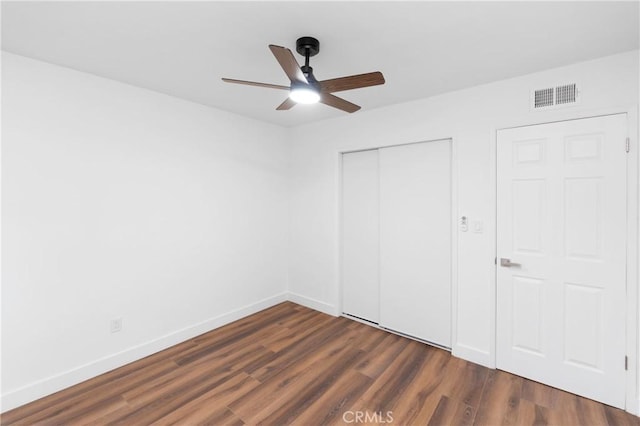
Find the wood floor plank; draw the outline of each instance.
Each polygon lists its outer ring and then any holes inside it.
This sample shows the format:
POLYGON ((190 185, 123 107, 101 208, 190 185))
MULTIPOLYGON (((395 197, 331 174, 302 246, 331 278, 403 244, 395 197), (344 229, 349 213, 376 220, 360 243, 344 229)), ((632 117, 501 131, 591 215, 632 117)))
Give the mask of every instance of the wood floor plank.
POLYGON ((232 334, 216 340, 209 340, 204 344, 200 344, 195 348, 190 349, 189 351, 182 355, 175 357, 174 360, 178 365, 186 365, 193 362, 200 361, 210 355, 215 354, 220 351, 227 353, 233 351, 235 347, 240 347, 245 344, 247 337, 259 338, 264 335, 268 335, 277 331, 278 327, 273 324, 264 326, 262 330, 256 330, 252 328, 243 329, 236 334, 232 334))
MULTIPOLYGON (((443 350, 425 346, 423 355, 421 355, 422 365, 415 378, 408 386, 404 388, 393 411, 395 421, 401 424, 426 424, 432 417, 446 389, 450 387, 449 381, 455 376, 449 372, 453 358, 443 350)), ((386 374, 392 374, 391 370, 386 374)), ((381 379, 379 383, 384 383, 381 379)))
POLYGON ((96 416, 86 421, 83 419, 78 419, 72 422, 62 423, 65 425, 83 425, 81 426, 90 425, 107 425, 114 424, 116 420, 124 417, 128 414, 132 412, 132 408, 127 404, 115 410, 100 416, 96 416))
POLYGON ((387 424, 387 412, 397 425, 467 425, 640 426, 640 419, 623 411, 497 370, 491 370, 454 357, 442 350, 342 317, 333 317, 290 302, 285 302, 54 394, 0 415, 1 425, 199 425, 240 425, 244 424, 287 425, 323 425, 346 424, 344 414, 361 416, 357 424, 387 424))
POLYGON ((297 314, 283 319, 278 321, 278 325, 286 329, 298 329, 302 327, 306 327, 306 324, 310 321, 312 321, 318 318, 322 318, 323 314, 319 312, 311 310, 304 310, 302 311, 297 311, 296 310, 297 314))
POLYGON ((521 426, 545 426, 551 424, 550 421, 549 408, 537 404, 526 399, 522 399, 519 404, 518 411, 517 424, 521 426))
POLYGON ((269 352, 257 343, 256 345, 248 346, 247 350, 234 359, 234 363, 230 363, 228 358, 223 359, 201 365, 184 367, 174 372, 162 381, 157 381, 123 394, 123 396, 128 403, 133 406, 137 406, 149 404, 156 398, 162 395, 169 394, 169 395, 188 390, 197 385, 204 380, 206 384, 219 378, 224 379, 242 371, 242 366, 269 352))
POLYGON ((181 406, 154 422, 155 425, 192 424, 199 424, 212 422, 214 417, 221 421, 227 417, 236 421, 242 421, 226 406, 231 402, 255 388, 260 386, 260 382, 254 379, 245 373, 241 372, 234 375, 228 380, 217 387, 186 404, 181 406))
POLYGON ((409 340, 394 334, 387 334, 384 339, 380 341, 379 349, 370 351, 364 359, 356 365, 355 369, 375 380, 388 366, 390 362, 398 356, 406 347, 409 344, 409 340))
POLYGON ((144 424, 154 422, 212 390, 223 385, 228 380, 232 378, 235 373, 223 373, 211 377, 205 376, 191 376, 189 381, 173 388, 167 388, 144 396, 150 399, 148 403, 143 404, 138 401, 138 404, 133 407, 130 413, 116 420, 113 424, 144 424))
POLYGON ((92 419, 101 417, 128 406, 121 396, 117 395, 109 398, 102 398, 98 400, 85 400, 78 404, 73 406, 73 410, 69 409, 62 410, 35 423, 39 425, 56 425, 88 422, 92 419))
POLYGON ((447 374, 454 379, 449 381, 449 385, 444 392, 448 396, 457 400, 477 410, 488 373, 488 369, 473 363, 461 359, 453 358, 447 368, 447 374))
POLYGON ((476 411, 474 408, 461 401, 458 401, 457 408, 453 420, 451 424, 459 425, 464 426, 472 425, 475 419, 476 411))
POLYGON ((364 334, 364 338, 360 342, 359 348, 366 353, 375 353, 379 351, 383 348, 382 343, 383 340, 391 334, 380 329, 372 328, 371 326, 360 324, 362 326, 354 330, 358 332, 364 334))
POLYGON ((475 415, 474 408, 461 401, 457 401, 448 397, 443 395, 440 400, 435 410, 428 423, 428 426, 447 426, 451 425, 464 426, 472 425, 475 415))
POLYGON ((423 358, 427 352, 425 345, 411 340, 398 355, 388 363, 387 367, 360 399, 355 408, 360 411, 381 412, 393 411, 394 408, 404 390, 413 380, 421 369, 423 358))
POLYGON ((518 406, 520 402, 522 390, 522 384, 524 379, 499 370, 493 370, 488 373, 486 382, 483 390, 479 408, 474 424, 479 425, 512 425, 517 423, 518 411, 518 406))
POLYGON ((441 396, 437 406, 429 420, 428 426, 440 426, 447 425, 451 424, 451 422, 455 413, 455 408, 456 403, 446 396, 441 396))
POLYGON ((349 369, 346 373, 337 379, 331 387, 330 391, 327 391, 318 396, 305 410, 292 421, 292 424, 301 426, 313 424, 319 424, 323 425, 344 423, 343 416, 346 408, 356 401, 369 386, 373 382, 371 378, 356 371, 349 369))
MULTIPOLYGON (((52 400, 44 398, 33 403, 34 407, 30 404, 24 407, 24 412, 19 419, 25 424, 32 424, 41 422, 48 419, 57 419, 57 421, 64 422, 73 417, 80 411, 86 411, 94 407, 98 407, 105 401, 117 401, 124 392, 142 386, 146 383, 164 375, 169 374, 179 368, 176 364, 169 360, 160 359, 156 364, 146 365, 141 365, 141 371, 122 375, 114 375, 114 383, 104 382, 100 376, 98 385, 86 384, 92 380, 79 384, 78 387, 85 389, 82 393, 73 387, 66 390, 70 393, 66 399, 64 395, 54 394, 52 400), (99 395, 99 397, 87 398, 87 395, 99 395)), ((15 410, 2 415, 2 423, 10 424, 16 422, 13 418, 15 410)), ((22 413, 21 408, 18 414, 22 413)))
POLYGON ((252 331, 256 333, 262 332, 266 326, 277 325, 278 322, 288 318, 294 318, 300 313, 294 307, 286 303, 284 303, 241 319, 199 336, 195 337, 191 341, 203 348, 208 348, 209 344, 212 340, 218 343, 228 338, 237 339, 239 334, 247 335, 252 331))
POLYGON ((606 405, 603 406, 607 420, 606 424, 610 425, 625 426, 640 426, 640 418, 632 415, 621 410, 606 405))
POLYGON ((331 361, 347 349, 340 339, 340 335, 336 335, 336 338, 318 348, 316 352, 304 358, 290 363, 287 369, 271 376, 266 380, 262 381, 262 386, 231 403, 229 407, 246 422, 255 422, 260 412, 266 412, 282 403, 277 401, 284 395, 294 394, 308 385, 326 372, 326 367, 331 365, 331 361), (320 364, 324 367, 319 368, 320 364))
POLYGON ((306 382, 302 380, 297 383, 302 387, 289 388, 289 392, 285 393, 266 409, 267 416, 260 416, 247 423, 258 424, 275 425, 290 424, 299 416, 308 409, 310 405, 328 391, 340 376, 346 373, 356 361, 361 352, 355 348, 346 348, 337 353, 334 360, 327 360, 327 365, 323 369, 323 374, 320 375, 314 374, 313 379, 306 382))
POLYGON ((606 424, 607 420, 603 404, 601 404, 591 400, 583 398, 576 397, 579 413, 579 417, 582 423, 585 424, 588 422, 593 422, 593 424, 606 424))
POLYGON ((522 398, 527 400, 537 405, 549 408, 553 408, 555 399, 557 398, 557 392, 554 388, 532 381, 528 380, 523 383, 522 394, 522 398))
POLYGON ((213 411, 208 417, 197 423, 193 423, 194 425, 213 426, 240 426, 244 424, 230 409, 226 408, 218 411, 213 411))
POLYGON ((305 362, 306 358, 313 354, 320 347, 325 345, 341 336, 345 335, 348 331, 342 322, 332 322, 327 326, 316 329, 313 334, 308 334, 294 343, 278 352, 280 356, 276 357, 273 361, 250 373, 253 377, 263 382, 278 374, 289 367, 292 363, 300 361, 305 362))
POLYGON ((324 318, 318 314, 304 319, 304 321, 298 324, 292 324, 288 327, 283 328, 280 332, 273 335, 265 346, 274 352, 279 352, 295 344, 302 339, 312 334, 317 330, 323 327, 325 324, 324 318))

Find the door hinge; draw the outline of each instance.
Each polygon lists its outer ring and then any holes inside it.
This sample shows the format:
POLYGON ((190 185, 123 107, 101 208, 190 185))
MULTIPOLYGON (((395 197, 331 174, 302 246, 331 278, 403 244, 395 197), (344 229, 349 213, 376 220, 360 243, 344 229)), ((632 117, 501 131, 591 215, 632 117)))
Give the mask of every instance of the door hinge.
POLYGON ((628 370, 628 356, 625 356, 625 371, 628 370))
POLYGON ((630 151, 630 139, 628 136, 626 139, 625 147, 626 153, 629 153, 630 151))
POLYGON ((497 265, 497 257, 495 257, 494 260, 494 264, 497 265))

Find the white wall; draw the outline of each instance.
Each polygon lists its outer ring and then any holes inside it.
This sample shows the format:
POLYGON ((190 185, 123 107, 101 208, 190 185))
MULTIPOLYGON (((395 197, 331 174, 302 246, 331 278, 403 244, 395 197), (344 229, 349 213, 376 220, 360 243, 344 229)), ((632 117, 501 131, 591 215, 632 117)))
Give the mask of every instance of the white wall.
MULTIPOLYGON (((494 358, 495 132, 498 128, 629 110, 638 104, 638 52, 632 52, 403 104, 372 110, 287 130, 123 84, 9 54, 3 53, 2 200, 2 410, 6 409, 94 375, 286 298, 287 289, 290 299, 330 313, 339 313, 339 153, 343 151, 452 137, 457 184, 458 216, 484 221, 484 232, 458 235, 458 295, 454 354, 491 367, 494 358), (578 80, 582 88, 581 105, 549 112, 529 111, 529 89, 578 80), (124 331, 110 335, 109 319, 123 317, 124 331)), ((637 109, 631 141, 637 147, 637 109)))
MULTIPOLYGON (((489 366, 494 366, 495 323, 495 131, 500 128, 615 112, 623 112, 638 104, 638 51, 609 57, 450 93, 431 98, 363 112, 341 118, 298 127, 292 130, 292 195, 291 204, 290 291, 334 313, 340 311, 339 256, 339 152, 344 151, 453 137, 457 184, 458 218, 463 215, 484 222, 484 233, 458 233, 457 315, 454 319, 453 351, 456 355, 489 366), (580 105, 552 111, 529 111, 530 90, 578 81, 582 90, 580 105)), ((637 138, 637 127, 632 137, 637 138)))
POLYGON ((147 354, 284 299, 287 284, 288 204, 287 162, 288 148, 286 130, 178 99, 4 52, 2 56, 2 207, 2 403, 5 410, 147 354), (123 317, 123 332, 111 334, 108 321, 123 317))

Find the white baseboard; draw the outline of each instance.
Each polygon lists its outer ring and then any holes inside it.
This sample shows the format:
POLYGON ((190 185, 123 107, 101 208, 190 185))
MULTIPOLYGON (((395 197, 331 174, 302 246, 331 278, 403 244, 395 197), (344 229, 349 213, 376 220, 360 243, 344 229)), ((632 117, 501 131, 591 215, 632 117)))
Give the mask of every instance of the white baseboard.
POLYGON ((301 305, 336 317, 340 315, 338 309, 335 305, 331 305, 296 293, 288 292, 288 300, 301 305))
POLYGON ((150 355, 182 342, 277 304, 288 300, 288 292, 278 294, 232 311, 206 320, 202 322, 182 329, 153 340, 80 366, 73 369, 5 393, 0 396, 0 412, 7 411, 71 386, 150 355))
POLYGON ((489 352, 485 351, 472 347, 468 345, 458 343, 454 343, 452 347, 452 355, 459 358, 493 369, 496 369, 495 362, 489 352))

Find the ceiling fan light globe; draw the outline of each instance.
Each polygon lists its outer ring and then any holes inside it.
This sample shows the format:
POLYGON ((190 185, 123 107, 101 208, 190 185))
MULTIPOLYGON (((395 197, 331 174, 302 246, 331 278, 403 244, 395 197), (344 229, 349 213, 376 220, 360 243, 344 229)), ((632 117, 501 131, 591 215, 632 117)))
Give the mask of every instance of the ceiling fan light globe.
POLYGON ((318 92, 310 88, 302 87, 297 87, 299 88, 294 88, 290 91, 289 98, 297 103, 304 104, 311 104, 319 102, 320 96, 318 92))

